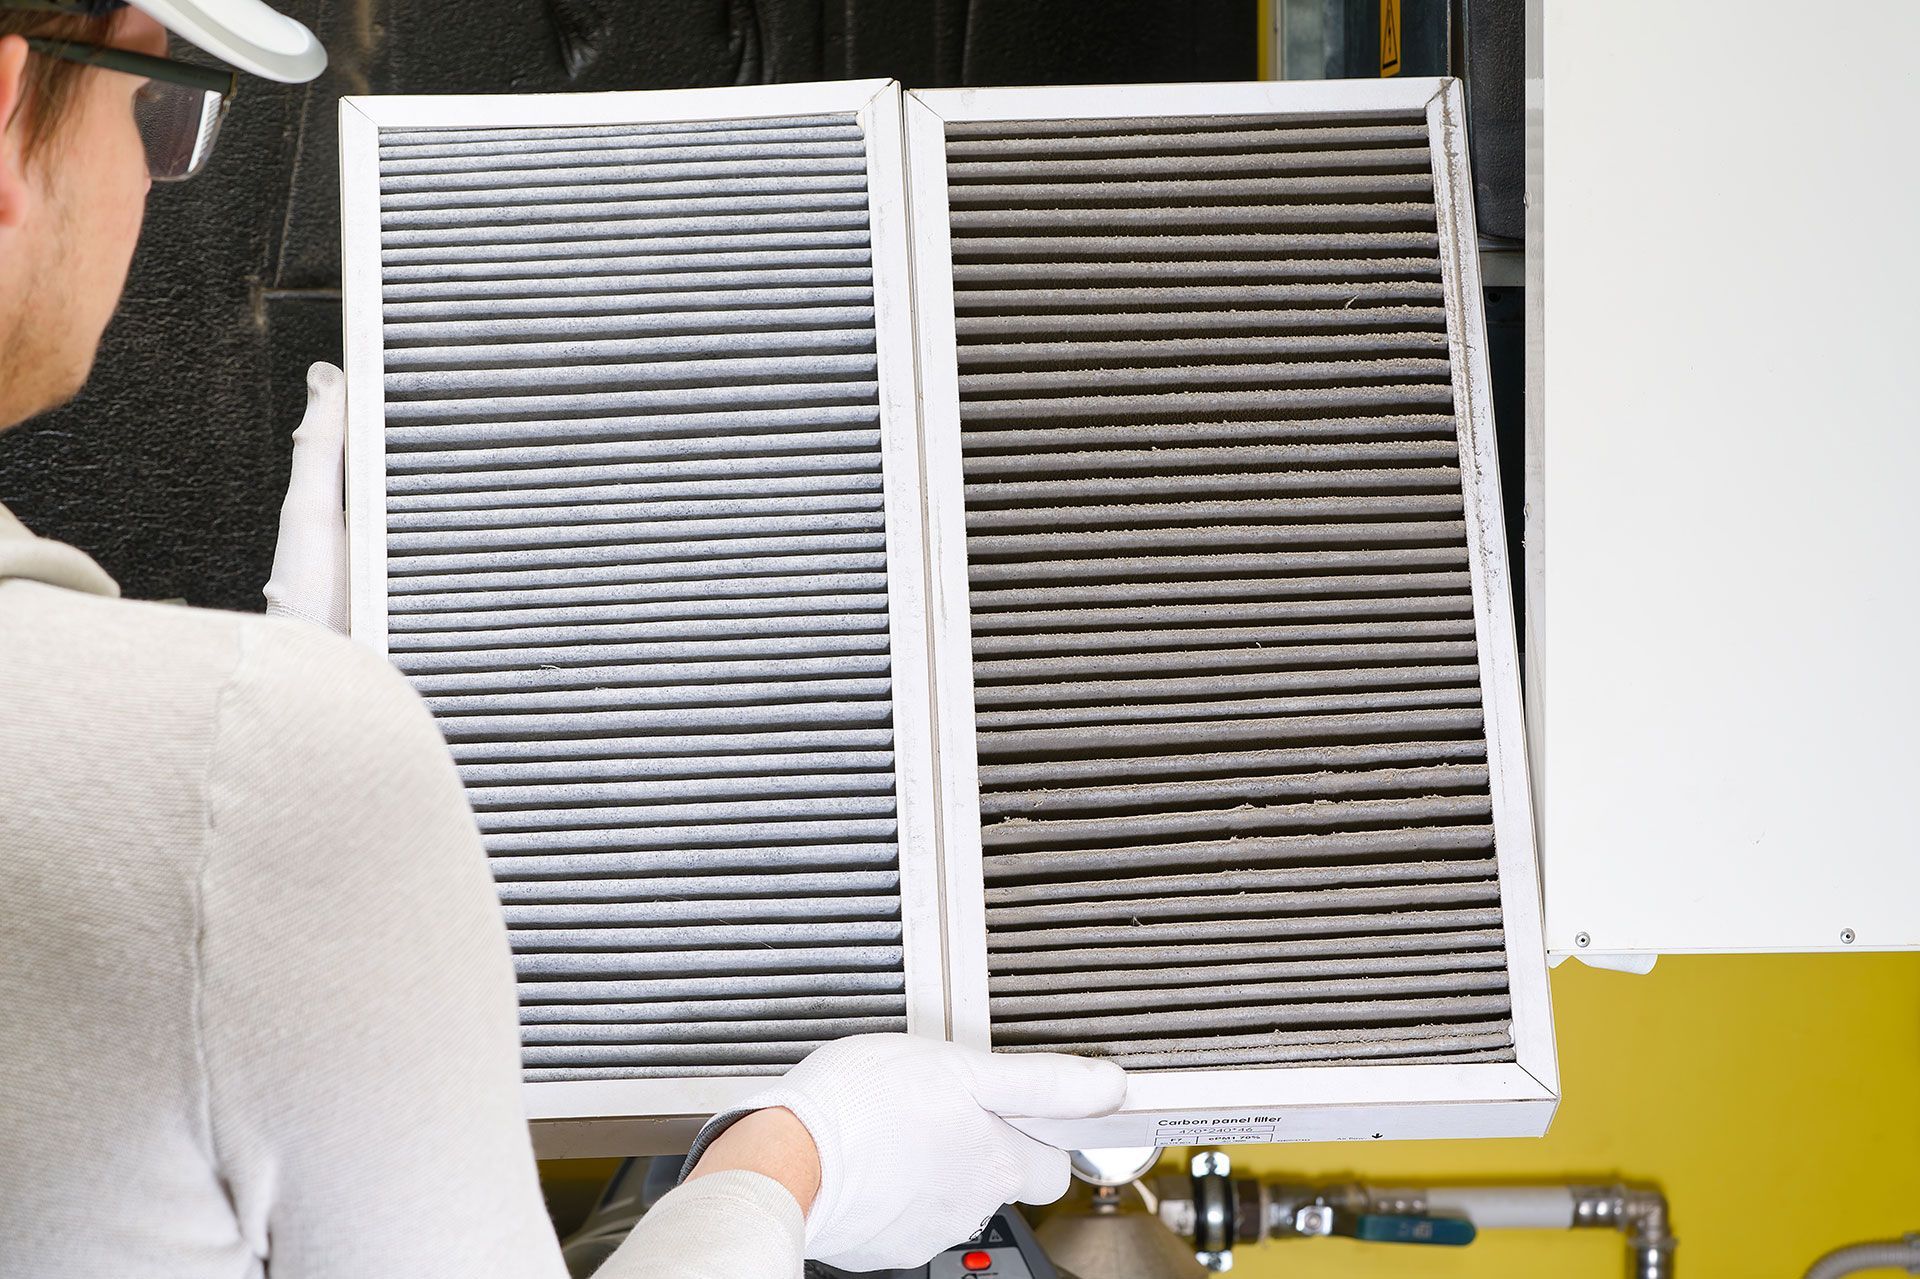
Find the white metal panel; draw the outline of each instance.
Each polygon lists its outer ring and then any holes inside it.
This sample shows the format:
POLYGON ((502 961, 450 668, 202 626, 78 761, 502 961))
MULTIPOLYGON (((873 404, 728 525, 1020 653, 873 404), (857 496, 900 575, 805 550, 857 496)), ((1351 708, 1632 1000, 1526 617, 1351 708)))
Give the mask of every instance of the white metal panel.
POLYGON ((1625 5, 1535 4, 1529 92, 1529 664, 1549 946, 1612 952, 1834 950, 1920 946, 1920 836, 1910 803, 1920 771, 1920 673, 1912 638, 1920 622, 1919 418, 1912 385, 1920 276, 1920 170, 1897 140, 1920 109, 1920 76, 1861 64, 1861 45, 1904 51, 1920 40, 1920 10, 1899 0, 1870 0, 1836 22, 1780 0, 1725 11, 1634 0, 1625 5))

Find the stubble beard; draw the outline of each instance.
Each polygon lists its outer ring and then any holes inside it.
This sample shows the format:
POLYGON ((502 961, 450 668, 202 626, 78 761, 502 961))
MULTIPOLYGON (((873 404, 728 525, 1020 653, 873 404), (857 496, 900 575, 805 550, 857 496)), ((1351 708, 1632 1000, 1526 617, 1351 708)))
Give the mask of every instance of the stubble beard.
POLYGON ((81 333, 81 319, 73 289, 83 277, 78 258, 83 251, 63 185, 55 175, 50 182, 46 211, 50 234, 42 250, 31 255, 19 295, 7 314, 0 317, 0 432, 67 404, 80 393, 92 369, 101 335, 81 333))

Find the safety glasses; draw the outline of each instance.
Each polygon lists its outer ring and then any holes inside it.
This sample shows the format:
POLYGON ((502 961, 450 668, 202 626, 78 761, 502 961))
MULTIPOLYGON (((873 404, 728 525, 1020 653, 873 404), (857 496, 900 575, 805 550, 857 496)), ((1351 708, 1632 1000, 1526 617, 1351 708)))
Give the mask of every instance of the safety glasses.
MULTIPOLYGON (((145 78, 147 82, 137 93, 134 105, 135 121, 144 145, 151 177, 157 181, 180 181, 203 169, 237 87, 236 74, 107 46, 27 37, 28 47, 37 54, 145 78)), ((14 2, 1 7, 23 7, 14 2)))

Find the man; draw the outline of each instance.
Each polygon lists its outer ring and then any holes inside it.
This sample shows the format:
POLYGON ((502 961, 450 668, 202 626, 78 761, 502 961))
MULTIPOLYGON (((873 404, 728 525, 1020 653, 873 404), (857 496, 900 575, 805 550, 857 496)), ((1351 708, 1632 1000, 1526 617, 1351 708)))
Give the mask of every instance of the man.
MULTIPOLYGON (((80 551, 36 538, 0 509, 0 1275, 549 1277, 564 1273, 539 1193, 520 1097, 511 963, 484 856, 450 760, 422 704, 379 658, 308 622, 121 601, 112 580, 80 551)), ((702 1136, 695 1168, 600 1273, 660 1279, 797 1276, 802 1252, 862 1268, 913 1264, 960 1240, 1003 1199, 1050 1200, 1066 1188, 1065 1156, 1022 1135, 995 1114, 1068 1116, 1110 1112, 1125 1084, 1112 1065, 1046 1055, 996 1057, 897 1035, 833 1044, 702 1136)), ((151 179, 186 177, 203 166, 232 83, 167 60, 167 29, 245 70, 293 82, 318 74, 325 57, 306 30, 253 0, 0 0, 0 429, 67 400, 82 386, 126 275, 151 179)), ((339 623, 341 399, 338 370, 315 365, 270 593, 278 613, 339 623)))

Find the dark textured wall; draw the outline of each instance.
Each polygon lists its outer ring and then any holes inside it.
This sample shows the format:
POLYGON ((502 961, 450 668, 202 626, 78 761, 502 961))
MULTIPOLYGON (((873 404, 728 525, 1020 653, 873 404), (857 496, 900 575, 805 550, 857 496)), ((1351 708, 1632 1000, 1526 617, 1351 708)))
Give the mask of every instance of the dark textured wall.
POLYGON ((271 558, 293 427, 302 411, 307 363, 340 358, 335 100, 343 93, 616 90, 889 75, 913 86, 1252 79, 1255 75, 1255 0, 592 0, 281 0, 281 7, 313 26, 333 58, 328 74, 311 86, 288 87, 247 79, 208 171, 185 185, 156 187, 121 313, 107 333, 93 379, 77 402, 0 437, 0 500, 38 532, 85 547, 135 596, 256 610, 271 558))
POLYGON ((1482 237, 1518 244, 1524 239, 1524 175, 1525 153, 1524 94, 1525 0, 1473 0, 1465 5, 1459 23, 1464 37, 1455 41, 1454 74, 1462 76, 1466 86, 1470 131, 1469 143, 1475 179, 1476 213, 1482 237))

